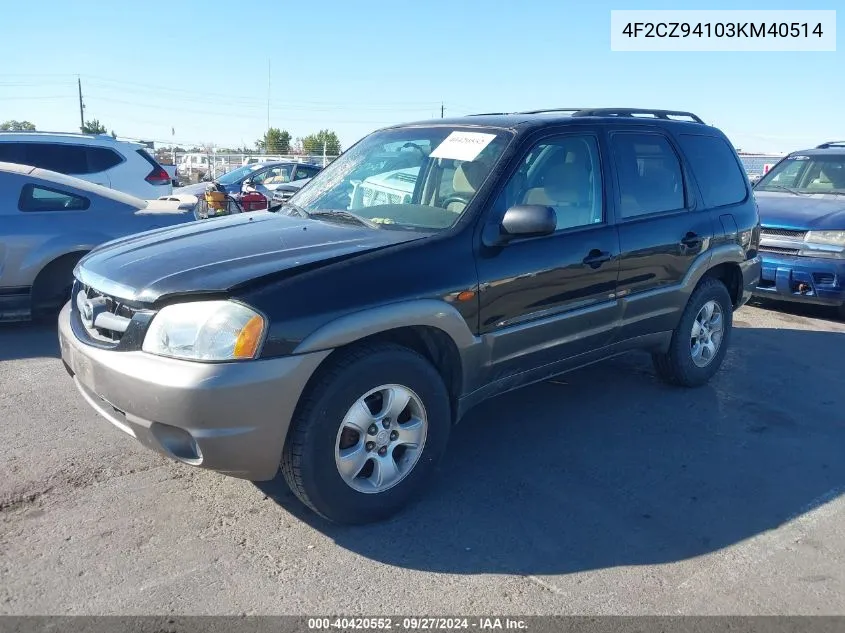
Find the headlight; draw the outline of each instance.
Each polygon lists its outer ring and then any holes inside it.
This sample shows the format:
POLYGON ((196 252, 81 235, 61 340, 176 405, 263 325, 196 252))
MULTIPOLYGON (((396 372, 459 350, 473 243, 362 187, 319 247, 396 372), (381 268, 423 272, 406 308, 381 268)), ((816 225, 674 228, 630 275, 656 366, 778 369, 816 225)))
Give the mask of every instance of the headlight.
POLYGON ((218 300, 182 303, 167 306, 154 316, 144 340, 142 348, 145 352, 182 359, 216 361, 255 359, 264 336, 266 325, 264 317, 244 305, 232 301, 218 300))
POLYGON ((804 241, 808 243, 825 244, 840 246, 845 246, 845 231, 808 231, 805 236, 804 241))

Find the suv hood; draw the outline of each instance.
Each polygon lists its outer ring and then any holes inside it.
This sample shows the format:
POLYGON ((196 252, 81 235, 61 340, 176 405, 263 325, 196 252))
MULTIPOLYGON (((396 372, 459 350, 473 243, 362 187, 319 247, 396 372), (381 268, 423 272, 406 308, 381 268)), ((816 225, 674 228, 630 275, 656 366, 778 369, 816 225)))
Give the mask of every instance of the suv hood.
POLYGON ((796 195, 786 192, 755 191, 754 194, 759 210, 761 225, 796 230, 845 230, 845 195, 821 194, 804 194, 796 195))
POLYGON ((100 292, 125 300, 151 304, 172 294, 227 292, 238 286, 265 276, 328 263, 338 258, 352 257, 383 247, 423 238, 426 234, 404 231, 370 229, 338 222, 298 218, 262 211, 200 221, 136 234, 103 244, 81 259, 73 274, 82 282, 100 292))

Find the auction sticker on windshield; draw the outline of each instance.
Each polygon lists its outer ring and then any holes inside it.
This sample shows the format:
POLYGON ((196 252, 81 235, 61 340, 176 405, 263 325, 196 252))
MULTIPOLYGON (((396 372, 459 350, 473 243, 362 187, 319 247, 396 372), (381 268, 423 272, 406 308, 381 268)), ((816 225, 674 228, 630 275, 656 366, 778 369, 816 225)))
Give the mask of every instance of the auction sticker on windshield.
POLYGON ((460 132, 454 131, 429 155, 433 158, 438 158, 451 159, 465 161, 473 161, 488 144, 495 138, 495 134, 471 132, 460 132))

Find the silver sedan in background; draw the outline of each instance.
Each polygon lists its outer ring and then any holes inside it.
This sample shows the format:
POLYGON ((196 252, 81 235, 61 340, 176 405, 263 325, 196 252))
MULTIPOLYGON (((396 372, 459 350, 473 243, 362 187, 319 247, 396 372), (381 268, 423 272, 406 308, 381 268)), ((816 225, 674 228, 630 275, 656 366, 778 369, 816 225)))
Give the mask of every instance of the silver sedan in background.
POLYGON ((70 297, 73 269, 80 258, 100 244, 132 234, 195 220, 195 203, 177 200, 144 200, 76 178, 26 165, 0 162, 0 321, 19 320, 56 313, 70 297))

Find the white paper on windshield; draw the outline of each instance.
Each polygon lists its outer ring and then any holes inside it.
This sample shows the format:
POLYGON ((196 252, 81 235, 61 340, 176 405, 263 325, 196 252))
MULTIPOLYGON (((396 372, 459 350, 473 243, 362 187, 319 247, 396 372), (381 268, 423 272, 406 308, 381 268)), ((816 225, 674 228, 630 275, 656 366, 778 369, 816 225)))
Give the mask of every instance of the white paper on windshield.
POLYGON ((437 158, 452 159, 464 161, 473 161, 490 142, 495 138, 495 134, 471 132, 460 132, 454 131, 430 154, 430 157, 437 158))

